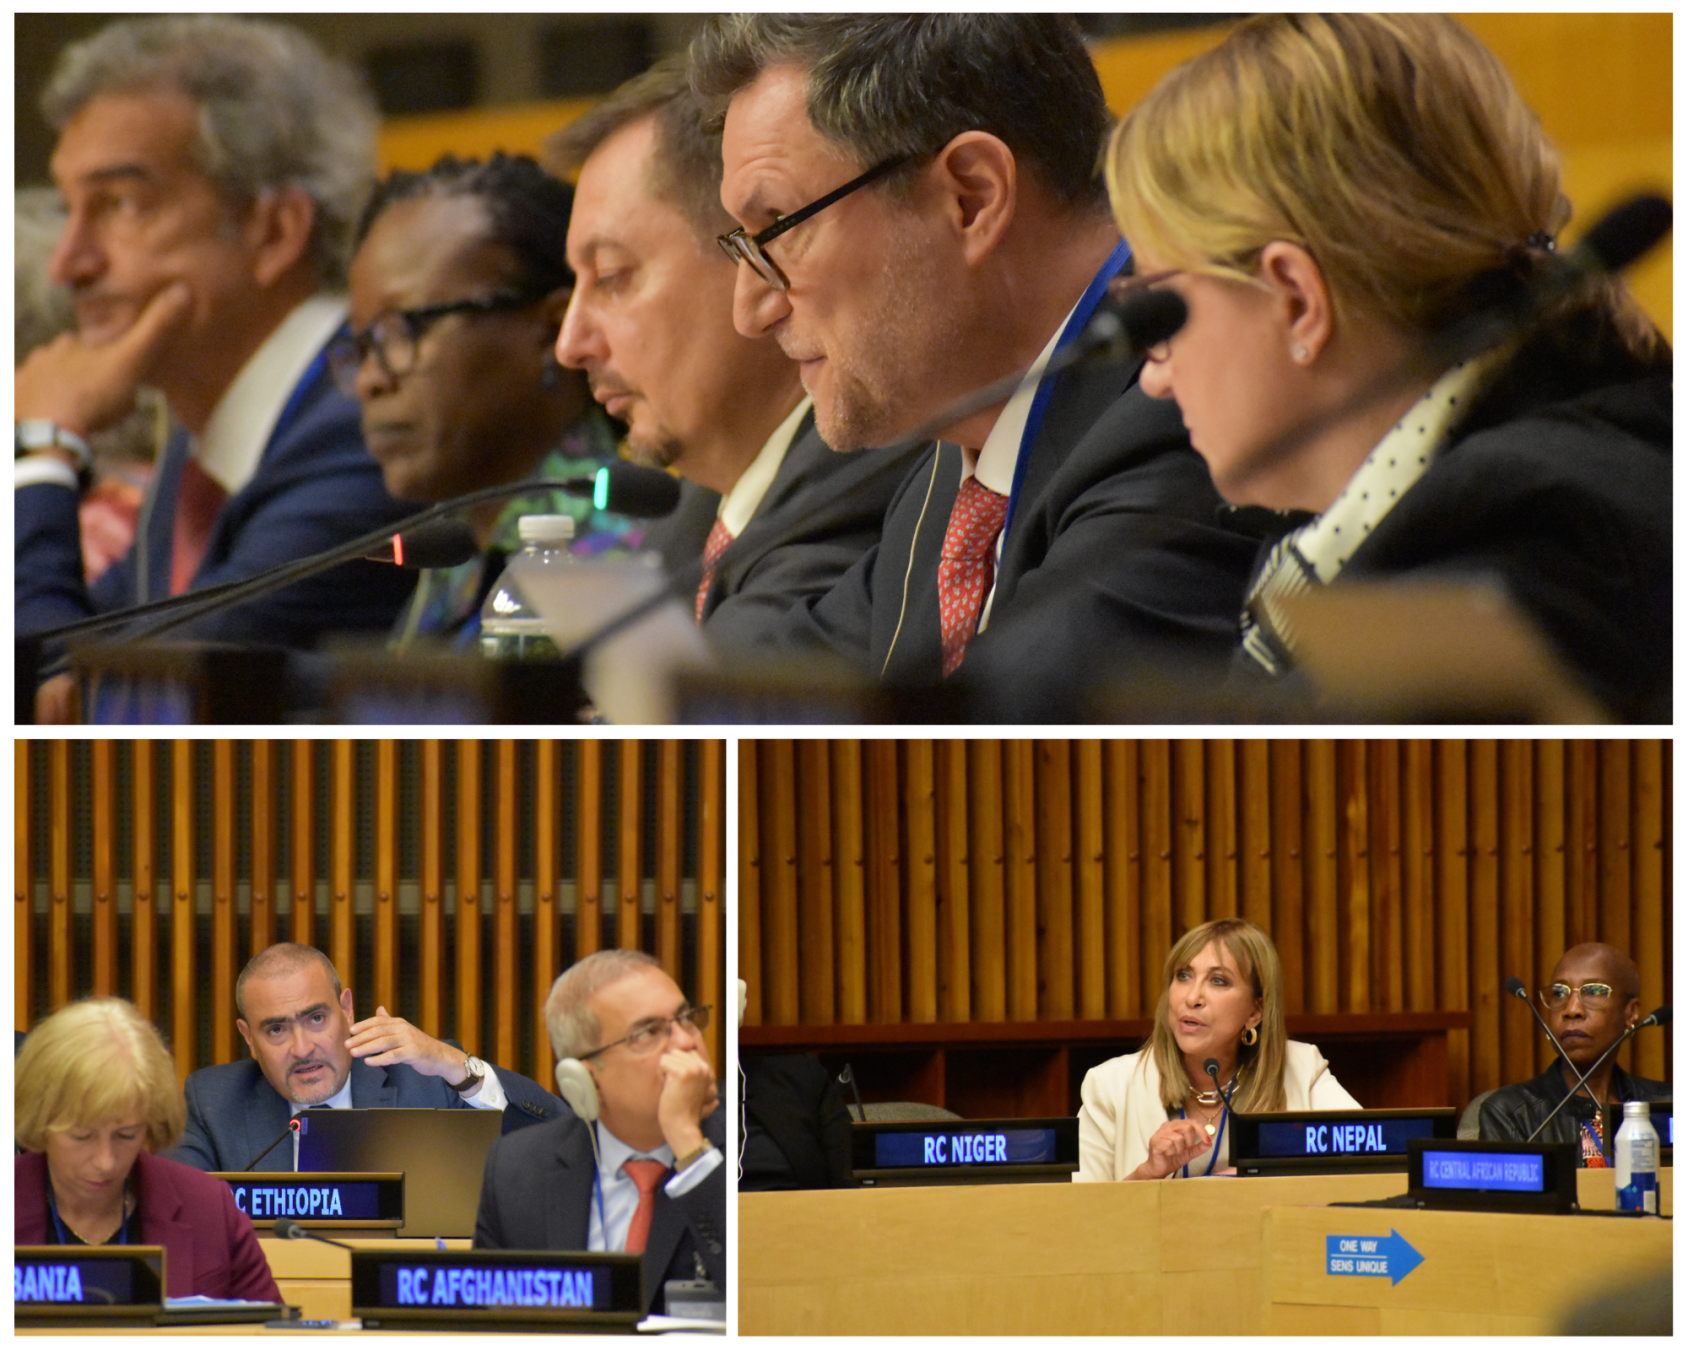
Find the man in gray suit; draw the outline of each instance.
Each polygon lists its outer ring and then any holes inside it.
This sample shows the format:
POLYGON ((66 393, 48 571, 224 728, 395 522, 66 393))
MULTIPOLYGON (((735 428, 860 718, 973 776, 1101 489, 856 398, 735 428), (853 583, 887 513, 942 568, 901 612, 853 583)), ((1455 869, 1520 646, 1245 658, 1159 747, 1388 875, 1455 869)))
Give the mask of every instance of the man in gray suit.
POLYGON ((588 955, 557 979, 546 1005, 547 1028, 560 1059, 557 1083, 573 1109, 547 1125, 496 1141, 487 1157, 475 1237, 476 1248, 643 1253, 645 1309, 661 1308, 657 1298, 668 1281, 706 1280, 724 1293, 726 1287, 724 1114, 701 1032, 707 1026, 709 1008, 695 1008, 656 960, 638 951, 611 950, 588 955))
POLYGON ((284 1137, 289 1117, 308 1107, 466 1107, 503 1111, 505 1133, 562 1114, 562 1103, 531 1080, 493 1067, 378 1007, 373 1017, 353 1022, 353 997, 326 956, 315 948, 282 942, 255 955, 236 980, 237 1025, 252 1058, 194 1071, 185 1084, 188 1113, 183 1139, 168 1155, 177 1161, 209 1171, 293 1170, 292 1140, 284 1137))

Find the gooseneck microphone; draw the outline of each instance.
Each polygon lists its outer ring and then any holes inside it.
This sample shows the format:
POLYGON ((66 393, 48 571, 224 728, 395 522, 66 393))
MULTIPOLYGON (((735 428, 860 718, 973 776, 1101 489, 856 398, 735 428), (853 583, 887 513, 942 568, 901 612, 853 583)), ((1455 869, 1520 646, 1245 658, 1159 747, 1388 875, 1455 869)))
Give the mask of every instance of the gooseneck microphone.
POLYGON ((276 1237, 291 1240, 306 1239, 318 1241, 350 1251, 357 1250, 349 1244, 330 1239, 308 1231, 291 1218, 283 1217, 274 1220, 273 1231, 276 1237))
POLYGON ((1668 1024, 1672 1019, 1672 1005, 1662 1005, 1630 1027, 1603 1052, 1584 1074, 1579 1075, 1578 1082, 1531 1133, 1524 1142, 1533 1142, 1578 1092, 1586 1087, 1587 1082, 1616 1052, 1627 1040, 1644 1027, 1668 1024))
POLYGON ((271 1151, 291 1134, 297 1134, 300 1129, 299 1117, 295 1116, 290 1119, 286 1128, 247 1164, 238 1171, 247 1172, 252 1170, 260 1160, 267 1156, 271 1151))
POLYGON ((153 637, 188 622, 251 600, 347 562, 368 558, 413 566, 454 565, 477 552, 466 526, 459 526, 455 534, 436 524, 462 510, 488 502, 552 490, 590 498, 599 510, 639 518, 667 515, 679 503, 679 482, 665 472, 623 462, 606 464, 590 476, 565 479, 532 480, 482 489, 430 506, 395 524, 383 527, 328 550, 235 581, 79 620, 28 635, 43 643, 133 623, 144 625, 130 637, 153 637), (412 561, 419 545, 424 555, 441 561, 412 561))
MULTIPOLYGON (((1523 982, 1517 977, 1508 977, 1504 987, 1508 993, 1522 1000, 1527 1006, 1561 1058, 1575 1073, 1575 1068, 1563 1046, 1544 1018, 1536 1008, 1523 982)), ((1590 1099, 1598 1108, 1600 1104, 1591 1090, 1582 1085, 1590 1099)))
POLYGON ((1209 1057, 1204 1063, 1204 1070, 1213 1081, 1216 1089, 1228 1109, 1233 1109, 1231 1095, 1221 1083, 1218 1078, 1219 1063, 1215 1057, 1209 1057))

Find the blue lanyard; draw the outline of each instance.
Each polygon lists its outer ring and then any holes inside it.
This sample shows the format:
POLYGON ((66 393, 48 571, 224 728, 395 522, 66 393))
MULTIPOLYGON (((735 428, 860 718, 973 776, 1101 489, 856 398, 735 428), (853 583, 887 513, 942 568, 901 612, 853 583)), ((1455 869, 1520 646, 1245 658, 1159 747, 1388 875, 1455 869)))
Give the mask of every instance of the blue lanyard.
MULTIPOLYGON (((59 1245, 72 1245, 68 1239, 56 1207, 56 1198, 49 1178, 48 1183, 48 1195, 49 1211, 53 1222, 59 1245)), ((128 1245, 129 1197, 129 1182, 126 1177, 123 1195, 123 1214, 120 1232, 115 1243, 103 1243, 98 1245, 128 1245)))
MULTIPOLYGON (((1225 1128, 1228 1117, 1228 1104, 1222 1110, 1220 1126, 1213 1143, 1210 1159, 1207 1169, 1202 1176, 1211 1176, 1218 1159, 1219 1153, 1224 1137, 1225 1128)), ((1184 1178, 1189 1178, 1189 1167, 1186 1163, 1182 1170, 1184 1178)), ((1180 1106, 1180 1119, 1188 1119, 1185 1108, 1180 1106)))
MULTIPOLYGON (((1131 255, 1129 245, 1122 239, 1088 286, 1068 320, 1057 343, 1056 352, 1070 345, 1083 333, 1100 304, 1108 284, 1123 268, 1131 255)), ((1036 439, 1053 393, 1056 378, 1046 377, 1040 381, 1028 415, 1017 459, 1001 538, 1006 541, 1030 456, 1028 452, 1036 439)))

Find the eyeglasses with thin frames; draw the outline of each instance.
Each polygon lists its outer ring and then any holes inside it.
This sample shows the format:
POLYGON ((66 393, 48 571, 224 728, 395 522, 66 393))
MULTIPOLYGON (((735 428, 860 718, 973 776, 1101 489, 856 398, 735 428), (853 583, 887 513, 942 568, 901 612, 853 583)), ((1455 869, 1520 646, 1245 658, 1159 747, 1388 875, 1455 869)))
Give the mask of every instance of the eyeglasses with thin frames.
POLYGON ((781 292, 789 290, 789 279, 764 250, 768 243, 859 189, 881 178, 907 163, 913 156, 899 155, 885 160, 849 182, 791 214, 781 217, 766 229, 754 235, 748 234, 742 227, 719 237, 717 242, 730 260, 747 262, 770 287, 781 292))
POLYGON ((649 1054, 660 1045, 667 1043, 672 1025, 677 1024, 698 1032, 707 1029, 712 1004, 694 1008, 683 1008, 671 1018, 654 1019, 641 1025, 627 1035, 577 1057, 584 1062, 620 1045, 626 1045, 631 1053, 637 1056, 649 1054))
POLYGON ((1566 1006, 1573 992, 1578 994, 1585 1007, 1591 1009, 1602 1009, 1614 995, 1614 987, 1604 982, 1590 982, 1577 987, 1558 981, 1538 991, 1542 1003, 1552 1011, 1566 1006))
POLYGON ((395 309, 381 312, 361 333, 344 333, 333 339, 326 352, 335 384, 348 398, 357 398, 357 378, 365 360, 372 351, 387 379, 397 381, 410 373, 415 367, 418 347, 423 336, 439 320, 452 314, 484 314, 520 309, 540 300, 544 292, 508 291, 408 309, 395 309))

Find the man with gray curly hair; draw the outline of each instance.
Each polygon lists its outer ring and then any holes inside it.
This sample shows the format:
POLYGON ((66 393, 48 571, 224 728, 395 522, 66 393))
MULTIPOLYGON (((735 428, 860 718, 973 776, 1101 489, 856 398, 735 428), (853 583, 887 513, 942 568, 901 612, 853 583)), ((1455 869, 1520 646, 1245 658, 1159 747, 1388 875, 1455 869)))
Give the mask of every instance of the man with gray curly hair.
POLYGON ((663 1310, 659 1299, 669 1282, 709 1281, 721 1292, 726 1288, 724 1125, 718 1087, 703 1037, 711 1008, 693 1006, 659 962, 642 952, 606 949, 581 959, 556 980, 545 1005, 546 1025, 558 1058, 558 1092, 573 1109, 566 1116, 501 1140, 488 1152, 475 1235, 476 1248, 628 1252, 643 1254, 645 1310, 663 1310))
MULTIPOLYGON (((344 303, 330 291, 343 283, 351 232, 373 177, 376 109, 353 73, 287 26, 219 16, 161 16, 118 22, 62 52, 43 99, 43 112, 58 134, 51 172, 67 207, 67 223, 48 264, 52 277, 71 290, 77 330, 38 350, 17 370, 16 623, 20 633, 242 577, 341 543, 402 515, 361 442, 357 407, 334 389, 322 352, 344 321, 344 303), (82 585, 75 509, 88 436, 123 417, 142 381, 162 391, 178 428, 162 456, 135 548, 92 587, 82 585)), ((194 636, 306 646, 326 630, 388 628, 410 583, 398 571, 354 563, 192 628, 194 636)))

